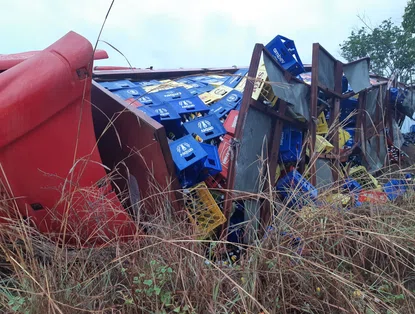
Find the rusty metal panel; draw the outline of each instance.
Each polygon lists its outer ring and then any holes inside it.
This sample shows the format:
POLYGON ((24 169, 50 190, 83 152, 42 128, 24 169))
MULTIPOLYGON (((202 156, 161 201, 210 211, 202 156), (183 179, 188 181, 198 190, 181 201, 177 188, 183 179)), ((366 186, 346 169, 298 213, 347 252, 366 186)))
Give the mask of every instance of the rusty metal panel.
POLYGON ((375 138, 373 138, 373 141, 368 141, 362 148, 365 158, 367 164, 365 165, 369 172, 375 172, 383 168, 383 164, 380 160, 377 154, 376 149, 376 145, 375 138))
POLYGON ((260 179, 262 171, 261 170, 263 166, 260 157, 269 155, 265 149, 272 133, 272 116, 263 113, 254 109, 248 111, 242 135, 240 141, 239 153, 236 160, 235 167, 235 180, 234 189, 237 191, 244 191, 252 193, 256 193, 260 192, 260 179))
POLYGON ((283 70, 279 68, 267 54, 264 54, 264 61, 266 69, 272 89, 275 95, 279 98, 287 102, 294 112, 302 116, 308 121, 310 117, 309 112, 308 98, 310 87, 303 83, 295 81, 288 82, 286 78, 283 70))
POLYGON ((346 77, 352 89, 356 94, 363 90, 371 87, 369 73, 369 59, 365 58, 343 65, 343 70, 346 77))
POLYGON ((387 153, 387 149, 384 130, 379 130, 379 133, 378 133, 373 137, 369 140, 369 143, 372 148, 377 148, 377 147, 379 143, 379 151, 377 155, 378 155, 379 162, 383 165, 385 165, 387 153))
POLYGON ((326 190, 332 188, 332 184, 334 180, 333 176, 333 172, 331 166, 330 167, 331 161, 329 160, 319 158, 316 162, 316 188, 320 190, 326 190))
MULTIPOLYGON (((104 164, 112 171, 117 171, 123 178, 119 178, 116 183, 124 193, 132 176, 137 182, 141 199, 146 199, 144 213, 153 213, 160 207, 155 206, 162 196, 168 195, 173 202, 176 198, 174 192, 180 188, 176 179, 174 165, 168 145, 164 127, 140 111, 133 108, 123 101, 115 96, 95 82, 93 82, 92 94, 93 112, 95 131, 98 141, 98 147, 104 164)), ((137 193, 128 193, 132 195, 137 193)))
POLYGON ((184 69, 163 69, 159 70, 147 69, 138 69, 118 70, 114 70, 94 71, 93 76, 94 80, 113 80, 126 79, 141 80, 164 79, 168 79, 193 75, 206 74, 204 75, 213 74, 227 74, 236 72, 240 68, 234 67, 225 67, 223 68, 206 68, 184 69))
POLYGON ((377 103, 379 92, 379 87, 371 89, 367 92, 366 105, 366 127, 369 128, 375 125, 376 111, 377 103))
POLYGON ((332 90, 336 89, 335 88, 335 68, 336 60, 330 55, 320 46, 319 45, 318 60, 318 78, 319 84, 321 84, 326 87, 332 90))

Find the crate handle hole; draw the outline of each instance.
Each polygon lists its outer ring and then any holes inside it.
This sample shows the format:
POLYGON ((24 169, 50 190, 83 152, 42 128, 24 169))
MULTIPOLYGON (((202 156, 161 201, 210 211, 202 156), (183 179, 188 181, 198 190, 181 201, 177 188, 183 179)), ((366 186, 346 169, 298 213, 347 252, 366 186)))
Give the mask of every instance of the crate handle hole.
POLYGON ((189 161, 196 157, 194 153, 193 153, 189 155, 184 157, 185 160, 188 161, 189 161))
POLYGON ((208 159, 209 164, 214 166, 216 164, 214 159, 208 159))

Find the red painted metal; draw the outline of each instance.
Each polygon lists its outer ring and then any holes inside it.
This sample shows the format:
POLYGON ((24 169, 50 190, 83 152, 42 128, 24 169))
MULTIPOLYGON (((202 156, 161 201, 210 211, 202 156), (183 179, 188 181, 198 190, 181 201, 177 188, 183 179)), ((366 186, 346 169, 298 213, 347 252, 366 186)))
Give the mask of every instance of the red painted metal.
POLYGON ((228 176, 229 166, 231 158, 231 144, 232 138, 229 134, 225 135, 223 140, 220 144, 218 149, 220 160, 221 160, 222 170, 219 175, 222 179, 227 180, 228 176))
MULTIPOLYGON (((176 212, 181 211, 181 207, 176 200, 182 198, 179 192, 180 186, 176 176, 174 164, 168 144, 165 130, 163 126, 136 108, 142 104, 133 100, 123 100, 110 92, 94 81, 92 90, 93 114, 95 133, 99 138, 98 147, 102 157, 103 164, 108 168, 113 171, 121 168, 122 175, 125 179, 127 175, 126 171, 136 178, 141 198, 144 202, 139 214, 143 221, 147 214, 157 214, 163 207, 161 203, 166 196, 172 202, 176 212)), ((123 178, 116 182, 118 187, 123 191, 128 189, 128 182, 123 178)), ((132 206, 128 202, 127 207, 132 206)))
MULTIPOLYGON (((29 51, 27 52, 18 53, 12 54, 0 54, 0 71, 3 71, 8 69, 40 53, 39 51, 29 51)), ((96 50, 94 54, 94 60, 108 59, 108 55, 106 51, 104 50, 96 50)))
POLYGON ((239 111, 237 110, 234 110, 230 111, 224 123, 224 127, 228 134, 232 136, 236 135, 235 134, 236 125, 238 120, 239 111))
POLYGON ((131 67, 113 66, 95 66, 94 69, 94 71, 103 71, 120 70, 135 70, 138 68, 132 67, 131 69, 131 67))
MULTIPOLYGON (((96 184, 106 176, 96 144, 90 105, 91 71, 90 63, 93 50, 91 44, 84 38, 73 32, 69 33, 49 47, 0 74, 0 163, 4 171, 0 175, 1 181, 10 194, 14 196, 21 216, 29 218, 42 233, 64 236, 68 240, 74 240, 73 236, 79 236, 82 243, 93 241, 104 242, 116 233, 122 236, 133 235, 136 230, 134 223, 124 210, 107 182, 96 184)), ((18 213, 3 213, 4 217, 18 213)))

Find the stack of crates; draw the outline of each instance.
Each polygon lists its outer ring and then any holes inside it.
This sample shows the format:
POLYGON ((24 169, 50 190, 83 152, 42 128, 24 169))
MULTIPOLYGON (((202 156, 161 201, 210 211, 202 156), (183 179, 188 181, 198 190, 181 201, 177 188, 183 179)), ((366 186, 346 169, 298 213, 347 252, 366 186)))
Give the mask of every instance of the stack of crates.
POLYGON ((195 185, 198 181, 200 172, 204 169, 206 158, 207 160, 208 155, 201 145, 191 135, 187 135, 169 144, 172 155, 173 160, 175 164, 177 170, 179 181, 183 187, 189 187, 195 185))
MULTIPOLYGON (((231 75, 208 75, 190 76, 176 80, 155 80, 139 82, 124 80, 99 83, 104 87, 120 98, 126 101, 131 110, 139 110, 165 127, 173 160, 175 164, 177 176, 182 188, 201 187, 197 184, 207 184, 211 187, 221 188, 226 186, 230 156, 230 144, 235 133, 236 124, 242 100, 248 68, 239 70, 231 75)), ((202 215, 192 216, 194 221, 206 232, 225 221, 216 209, 212 213, 209 209, 202 215)), ((196 198, 204 199, 199 205, 214 204, 209 198, 209 192, 204 185, 206 190, 200 189, 196 198)), ((188 206, 189 212, 195 211, 188 206)))
MULTIPOLYGON (((216 163, 219 153, 218 148, 228 131, 224 127, 225 121, 236 120, 242 99, 248 68, 237 70, 233 75, 208 75, 190 76, 176 80, 155 80, 140 82, 125 80, 99 83, 104 87, 119 97, 127 101, 133 110, 140 110, 151 118, 160 123, 165 127, 169 142, 179 145, 182 138, 189 135, 195 138, 198 142, 203 143, 202 147, 208 155, 205 161, 204 167, 198 176, 189 174, 189 169, 184 172, 180 170, 178 174, 182 182, 186 182, 186 186, 191 182, 207 180, 206 176, 213 177, 222 172, 222 162, 216 163), (183 174, 186 174, 186 178, 191 177, 190 181, 183 179, 183 174), (232 111, 231 117, 227 119, 232 111)), ((227 122, 229 132, 233 137, 235 127, 234 123, 227 122)), ((192 169, 199 172, 199 168, 188 165, 192 169)), ((172 155, 177 153, 172 149, 172 155)), ((181 163, 178 168, 182 167, 181 163)))

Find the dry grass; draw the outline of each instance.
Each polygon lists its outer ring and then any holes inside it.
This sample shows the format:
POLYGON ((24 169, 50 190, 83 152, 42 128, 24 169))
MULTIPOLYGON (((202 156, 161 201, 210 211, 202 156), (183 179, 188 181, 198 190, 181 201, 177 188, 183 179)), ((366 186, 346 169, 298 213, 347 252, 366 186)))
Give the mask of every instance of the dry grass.
POLYGON ((245 246, 240 259, 235 264, 230 257, 227 263, 207 262, 206 253, 209 246, 217 259, 225 242, 195 240, 192 230, 185 222, 172 220, 165 214, 155 217, 147 225, 147 235, 129 243, 114 242, 103 248, 72 249, 59 247, 20 220, 9 226, 0 226, 2 262, 1 266, 0 303, 1 312, 8 313, 261 313, 415 313, 415 269, 414 265, 415 233, 415 213, 412 195, 408 194, 401 203, 342 210, 322 206, 313 208, 308 214, 283 209, 274 221, 274 229, 263 239, 250 246, 245 246))

